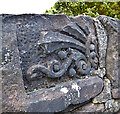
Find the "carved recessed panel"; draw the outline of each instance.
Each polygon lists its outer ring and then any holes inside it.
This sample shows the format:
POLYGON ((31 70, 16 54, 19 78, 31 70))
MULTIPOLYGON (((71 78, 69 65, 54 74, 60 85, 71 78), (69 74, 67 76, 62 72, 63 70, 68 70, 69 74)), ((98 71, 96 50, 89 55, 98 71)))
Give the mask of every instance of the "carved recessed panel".
POLYGON ((20 54, 21 62, 21 66, 23 74, 23 78, 25 83, 25 87, 27 91, 34 91, 32 90, 37 89, 48 88, 53 87, 62 82, 66 82, 71 80, 85 78, 85 76, 90 76, 92 71, 97 69, 98 67, 98 57, 97 40, 96 36, 92 33, 90 29, 91 29, 89 24, 85 24, 85 29, 81 26, 74 22, 67 23, 66 25, 61 26, 61 28, 56 30, 57 29, 40 30, 39 26, 35 25, 35 22, 31 22, 24 23, 24 21, 20 21, 22 23, 17 25, 17 34, 18 46, 20 54), (34 28, 32 27, 35 26, 34 28))
POLYGON ((64 15, 39 15, 35 14, 15 15, 11 15, 3 14, 0 16, 2 45, 1 51, 2 57, 1 71, 2 76, 1 80, 2 84, 2 112, 17 112, 21 111, 26 112, 54 112, 69 111, 74 112, 77 108, 86 111, 82 105, 86 107, 85 103, 91 102, 89 107, 87 104, 87 111, 92 108, 93 109, 89 111, 96 111, 97 105, 101 103, 106 104, 103 108, 105 112, 115 109, 116 111, 120 109, 118 107, 119 101, 117 100, 120 96, 118 95, 119 91, 119 86, 118 82, 119 78, 118 45, 119 32, 120 24, 119 20, 116 20, 109 17, 104 16, 100 16, 97 18, 93 18, 86 16, 68 17, 64 15), (106 106, 110 103, 113 107, 110 108, 106 106), (92 104, 95 103, 96 107, 92 104))
MULTIPOLYGON (((32 15, 2 15, 2 61, 3 93, 3 105, 4 111, 15 111, 13 110, 28 112, 59 112, 65 110, 71 110, 68 106, 77 108, 77 107, 89 102, 96 103, 104 102, 104 97, 106 93, 104 93, 105 87, 110 86, 103 83, 106 79, 111 81, 112 85, 111 84, 113 98, 120 98, 117 95, 117 87, 120 85, 116 85, 118 81, 116 81, 118 79, 112 74, 118 74, 117 70, 114 72, 115 69, 119 69, 115 66, 119 64, 115 63, 118 62, 117 58, 117 51, 116 47, 111 56, 111 51, 117 44, 119 31, 115 27, 109 17, 100 16, 97 18, 93 18, 86 16, 68 17, 64 15, 32 15), (114 68, 112 73, 111 67, 114 68), (115 81, 115 86, 112 81, 115 81), (112 60, 117 60, 115 62, 112 60)), ((109 88, 109 94, 111 97, 111 89, 109 88)))

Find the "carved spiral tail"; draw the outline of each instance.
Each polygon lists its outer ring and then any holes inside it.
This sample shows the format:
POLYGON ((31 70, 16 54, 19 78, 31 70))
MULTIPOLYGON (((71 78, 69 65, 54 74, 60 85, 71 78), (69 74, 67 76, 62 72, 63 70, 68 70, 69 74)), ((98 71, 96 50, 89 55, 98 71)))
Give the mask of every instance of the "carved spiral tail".
POLYGON ((60 62, 55 60, 51 61, 50 64, 49 68, 44 67, 46 66, 40 65, 35 65, 29 68, 27 73, 31 75, 32 75, 33 71, 37 69, 38 69, 42 72, 46 74, 48 75, 46 76, 53 78, 57 78, 63 76, 64 74, 67 70, 70 65, 71 65, 72 61, 71 59, 67 59, 63 66, 61 66, 60 62))
POLYGON ((79 75, 85 75, 89 74, 89 72, 91 68, 91 67, 90 63, 86 61, 84 56, 84 54, 82 58, 82 56, 77 60, 75 64, 76 64, 77 68, 77 71, 79 75))

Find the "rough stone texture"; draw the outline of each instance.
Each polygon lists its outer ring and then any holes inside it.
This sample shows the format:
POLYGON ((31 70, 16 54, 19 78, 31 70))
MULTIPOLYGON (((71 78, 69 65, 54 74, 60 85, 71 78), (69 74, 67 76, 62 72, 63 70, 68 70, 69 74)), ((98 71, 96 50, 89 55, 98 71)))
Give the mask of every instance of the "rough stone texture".
POLYGON ((92 75, 97 75, 101 78, 103 78, 106 74, 106 69, 104 68, 98 68, 98 70, 94 70, 96 71, 92 72, 92 75))
POLYGON ((110 99, 112 98, 111 95, 111 84, 109 79, 104 79, 104 88, 102 92, 97 96, 93 99, 93 103, 104 103, 110 99))
POLYGON ((2 20, 2 66, 0 66, 0 70, 2 70, 2 106, 3 112, 25 111, 28 112, 57 112, 65 110, 68 107, 72 105, 79 106, 77 111, 84 112, 96 111, 101 112, 115 112, 120 109, 119 90, 119 62, 119 58, 120 58, 118 50, 119 50, 118 43, 119 35, 120 21, 104 16, 99 16, 98 18, 94 19, 88 16, 68 17, 64 15, 24 15, 3 15, 1 16, 2 20), (89 103, 87 104, 83 106, 84 103, 89 103), (55 73, 59 71, 62 72, 55 73), (61 66, 63 70, 61 70, 61 66))
POLYGON ((105 111, 104 104, 97 104, 89 103, 73 111, 76 112, 104 112, 105 111))
POLYGON ((112 90, 112 94, 113 98, 120 99, 120 87, 112 90))
POLYGON ((23 77, 24 83, 26 87, 26 91, 32 91, 35 89, 39 89, 48 88, 59 83, 68 81, 69 80, 73 80, 73 78, 82 78, 83 76, 90 75, 90 71, 94 71, 98 66, 98 59, 97 38, 95 34, 95 29, 92 18, 86 16, 82 16, 78 17, 79 21, 75 18, 71 19, 68 17, 64 15, 22 15, 22 20, 21 17, 16 17, 16 35, 18 43, 18 47, 19 51, 21 66, 23 77), (95 49, 90 49, 91 44, 92 45, 93 45, 95 49))
POLYGON ((120 20, 116 20, 112 18, 105 16, 99 16, 97 19, 101 21, 101 22, 104 26, 107 32, 108 38, 108 46, 107 48, 106 63, 107 77, 111 80, 112 84, 112 88, 116 88, 120 86, 120 73, 119 75, 120 71, 119 73, 120 65, 120 47, 119 49, 120 45, 119 47, 120 43, 120 20))
POLYGON ((107 43, 108 39, 106 30, 99 20, 95 18, 94 21, 95 19, 95 25, 98 39, 99 45, 98 43, 99 51, 99 62, 100 66, 99 64, 100 68, 105 68, 106 62, 105 64, 106 55, 107 47, 107 43))
POLYGON ((45 90, 37 91, 28 95, 28 105, 31 101, 32 102, 29 107, 27 111, 30 112, 48 112, 56 112, 64 110, 67 107, 71 104, 75 104, 82 103, 90 99, 91 98, 95 97, 102 89, 102 80, 100 78, 96 77, 91 77, 93 78, 84 79, 68 82, 67 82, 64 84, 62 84, 51 89, 45 90), (44 96, 46 97, 43 97, 44 96))
MULTIPOLYGON (((3 63, 2 62, 2 16, 0 14, 0 63, 3 63)), ((2 113, 2 75, 0 75, 0 113, 2 113)), ((1 64, 0 65, 0 74, 2 74, 1 64)))
POLYGON ((4 19, 4 17, 3 16, 2 29, 2 57, 3 55, 2 62, 2 82, 2 108, 3 112, 6 111, 18 111, 22 110, 21 107, 21 105, 25 102, 23 102, 25 98, 24 87, 22 76, 21 67, 20 68, 19 52, 17 46, 16 32, 16 27, 14 23, 14 19, 11 19, 10 17, 9 21, 4 19), (3 59, 4 58, 6 59, 3 59))
POLYGON ((112 100, 108 100, 105 104, 105 112, 118 112, 120 108, 120 101, 112 100))
MULTIPOLYGON (((90 43, 91 41, 93 46, 94 42, 96 47, 97 45, 95 33, 95 30, 92 18, 88 17, 81 16, 78 18, 71 18, 71 19, 64 15, 17 15, 19 16, 11 15, 2 15, 2 57, 2 65, 3 87, 3 112, 10 111, 22 111, 35 112, 33 111, 56 112, 61 111, 68 107, 70 104, 74 104, 83 103, 93 98, 101 92, 103 87, 103 83, 102 79, 101 79, 96 76, 92 77, 88 76, 82 78, 86 79, 80 79, 82 75, 86 75, 87 70, 88 66, 85 65, 90 63, 84 63, 88 60, 83 61, 86 55, 81 54, 82 53, 87 53, 88 59, 92 62, 92 66, 90 70, 94 70, 94 65, 97 70, 98 60, 93 61, 92 59, 97 56, 97 48, 91 51, 89 49, 90 43), (37 67, 37 63, 42 55, 42 58, 44 55, 44 50, 39 50, 43 48, 38 46, 42 43, 48 42, 53 41, 47 48, 48 51, 51 51, 52 55, 54 50, 52 43, 59 41, 58 45, 59 46, 61 42, 66 42, 69 44, 67 48, 71 51, 72 55, 69 54, 65 65, 65 67, 67 63, 71 68, 70 71, 71 76, 75 74, 74 65, 69 65, 72 62, 78 64, 79 62, 80 69, 78 70, 83 72, 77 76, 80 78, 70 77, 63 82, 64 78, 58 81, 55 81, 60 79, 52 79, 50 81, 51 82, 50 87, 46 89, 43 83, 43 88, 38 87, 41 82, 38 80, 42 80, 47 74, 45 76, 39 77, 41 79, 36 78, 36 80, 28 80, 28 75, 26 74, 27 68, 29 73, 34 70, 32 69, 37 67), (83 38, 86 34, 89 37, 87 42, 84 45, 85 39, 83 38), (79 61, 75 62, 78 56, 82 57, 82 62, 80 63, 79 61), (80 56, 78 51, 70 48, 76 48, 82 52, 80 54, 80 56), (26 87, 33 88, 29 91, 25 91, 26 87), (81 43, 75 39, 80 39, 82 43, 81 43), (88 52, 84 52, 87 51, 83 48, 86 47, 88 52), (92 58, 91 52, 93 52, 93 58, 92 58), (81 67, 83 63, 83 71, 81 67), (76 46, 74 45, 79 45, 82 47, 76 46), (38 49, 40 53, 38 55, 38 49), (52 80, 53 80, 55 84, 53 84, 52 80), (27 82, 29 84, 27 87, 27 82), (71 44, 68 43, 75 43, 71 44), (73 22, 76 21, 76 23, 73 22), (59 38, 59 40, 56 39, 59 38)), ((67 51, 62 49, 58 54, 61 59, 66 59, 66 55, 67 51)), ((48 78, 57 78, 53 76, 60 76, 51 72, 46 72, 49 73, 48 78)), ((59 70, 59 65, 54 67, 55 71, 59 70)), ((29 78, 33 78, 37 75, 33 73, 33 75, 29 78)), ((48 59, 53 59, 57 56, 53 56, 53 58, 51 57, 48 59)), ((46 62, 46 60, 44 59, 41 61, 46 62)), ((68 69, 62 69, 65 71, 68 69)), ((68 75, 66 72, 66 78, 68 75)), ((44 74, 45 70, 43 70, 44 74)), ((66 46, 68 45, 61 45, 66 46)), ((49 65, 48 68, 49 71, 49 65)))
POLYGON ((108 39, 106 30, 100 21, 96 18, 94 18, 96 31, 97 36, 98 40, 99 55, 99 66, 98 70, 94 71, 93 74, 96 75, 96 73, 99 77, 103 78, 105 76, 106 72, 105 65, 106 67, 106 58, 107 44, 108 39))

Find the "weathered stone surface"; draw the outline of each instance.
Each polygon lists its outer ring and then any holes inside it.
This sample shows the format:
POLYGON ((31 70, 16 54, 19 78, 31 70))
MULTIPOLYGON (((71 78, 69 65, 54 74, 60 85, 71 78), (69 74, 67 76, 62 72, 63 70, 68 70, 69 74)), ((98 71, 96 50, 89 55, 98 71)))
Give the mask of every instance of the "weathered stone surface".
POLYGON ((119 88, 113 89, 112 92, 112 97, 118 99, 120 99, 120 86, 119 88))
POLYGON ((28 112, 56 112, 64 110, 67 107, 71 104, 75 104, 82 103, 96 96, 101 91, 103 86, 102 84, 102 80, 100 78, 96 77, 90 77, 92 78, 78 80, 69 82, 67 82, 64 84, 62 84, 50 89, 38 91, 31 93, 28 96, 28 105, 31 101, 31 103, 28 109, 28 112))
POLYGON ((85 16, 81 16, 78 18, 70 18, 64 15, 22 15, 22 18, 17 16, 16 19, 17 23, 16 26, 16 35, 18 43, 18 47, 21 60, 21 66, 23 77, 24 83, 26 87, 26 91, 32 91, 35 89, 41 89, 50 87, 54 82, 54 85, 70 80, 73 80, 73 78, 78 78, 78 79, 88 75, 90 76, 90 72, 95 70, 98 69, 98 55, 97 38, 95 34, 95 28, 93 19, 89 17, 85 16), (93 48, 94 46, 94 49, 91 48, 91 44, 93 48), (44 25, 43 27, 43 23, 44 21, 44 25))
MULTIPOLYGON (((1 63, 2 63, 2 16, 0 14, 0 62, 1 63)), ((0 109, 0 113, 2 113, 2 74, 1 76, 2 73, 1 64, 0 64, 0 109)))
MULTIPOLYGON (((118 47, 117 40, 118 42, 119 24, 120 22, 104 16, 100 16, 96 19, 92 19, 91 17, 87 16, 68 17, 64 15, 34 15, 2 15, 2 66, 0 66, 0 69, 2 69, 2 77, 3 75, 2 83, 3 87, 2 91, 3 100, 2 98, 3 108, 4 112, 22 111, 33 112, 57 112, 62 111, 72 104, 81 104, 89 101, 93 98, 93 103, 100 103, 104 102, 106 106, 106 110, 114 110, 111 106, 116 105, 115 111, 119 110, 118 109, 119 105, 118 101, 110 101, 111 97, 111 86, 110 81, 112 82, 113 96, 119 96, 115 89, 119 87, 119 78, 118 71, 119 67, 118 62, 118 47), (107 61, 105 61, 106 55, 107 50, 107 61), (103 76, 106 76, 110 79, 107 79, 103 76), (103 78, 104 80, 104 89, 103 86, 103 78), (111 57, 111 50, 112 52, 113 55, 111 57), (107 68, 107 76, 106 73, 106 66, 107 68)), ((91 107, 95 112, 95 109, 102 112, 104 108, 102 103, 98 105, 96 104, 90 103, 80 110, 90 111, 91 107)))
POLYGON ((99 69, 93 72, 92 71, 92 75, 97 75, 101 78, 103 78, 106 74, 106 69, 104 68, 97 68, 99 69))
POLYGON ((97 38, 95 34, 94 22, 92 18, 88 17, 81 16, 78 18, 70 18, 64 15, 17 15, 19 16, 11 15, 2 15, 2 39, 2 64, 3 88, 3 111, 26 111, 30 112, 34 111, 55 112, 61 111, 68 107, 71 104, 75 104, 82 103, 89 100, 97 95, 102 91, 103 85, 103 81, 96 75, 90 78, 90 71, 98 69, 98 61, 97 38))
POLYGON ((111 95, 111 84, 109 79, 104 79, 104 87, 102 92, 97 96, 93 99, 93 103, 103 103, 107 101, 112 98, 111 95))
POLYGON ((105 111, 104 104, 97 104, 89 103, 75 110, 74 112, 88 112, 86 113, 91 112, 104 112, 105 111))
POLYGON ((119 73, 120 65, 120 45, 119 47, 120 43, 120 20, 117 20, 113 18, 105 16, 99 16, 97 19, 103 24, 107 32, 108 38, 108 45, 107 50, 106 61, 107 77, 111 80, 112 84, 112 88, 116 88, 120 86, 120 73, 119 75, 120 71, 119 73))
POLYGON ((105 104, 105 112, 118 112, 120 109, 120 101, 114 100, 108 100, 105 104))
POLYGON ((102 24, 99 20, 95 18, 94 21, 95 19, 95 25, 98 39, 99 44, 98 42, 99 47, 98 45, 99 49, 99 62, 100 66, 99 64, 100 68, 105 68, 106 62, 105 64, 106 60, 105 62, 106 57, 107 45, 108 37, 107 36, 107 32, 105 28, 104 29, 104 25, 102 25, 102 24))
POLYGON ((102 23, 96 18, 94 18, 95 23, 96 33, 98 41, 99 56, 99 66, 98 70, 94 71, 93 70, 93 74, 95 74, 96 76, 96 73, 99 77, 103 78, 106 74, 106 68, 105 70, 106 64, 106 59, 107 45, 108 40, 106 28, 105 30, 104 25, 102 25, 102 23))
MULTIPOLYGON (((20 65, 19 52, 17 45, 16 30, 15 20, 11 18, 7 19, 8 20, 4 19, 6 17, 2 17, 2 67, 1 65, 2 73, 2 111, 5 112, 14 111, 18 111, 22 110, 22 105, 24 104, 25 98, 24 86, 23 82, 22 73, 20 65)), ((5 15, 8 16, 9 18, 9 15, 5 15)))

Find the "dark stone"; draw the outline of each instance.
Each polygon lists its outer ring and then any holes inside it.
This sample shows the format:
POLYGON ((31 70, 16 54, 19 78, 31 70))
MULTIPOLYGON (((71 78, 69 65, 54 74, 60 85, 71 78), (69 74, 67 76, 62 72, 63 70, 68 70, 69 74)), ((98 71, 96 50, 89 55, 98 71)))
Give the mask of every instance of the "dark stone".
MULTIPOLYGON (((41 111, 56 112, 61 111, 68 107, 71 104, 76 104, 85 102, 89 100, 94 97, 102 91, 103 85, 103 81, 99 78, 97 76, 84 79, 79 79, 82 77, 84 78, 89 76, 91 70, 95 70, 94 65, 90 64, 90 62, 94 63, 93 59, 89 56, 91 52, 89 46, 95 42, 95 30, 92 22, 92 18, 88 17, 80 16, 80 20, 85 23, 78 23, 75 18, 71 19, 64 15, 6 15, 2 14, 2 48, 3 48, 2 53, 3 56, 1 69, 2 67, 3 84, 2 82, 3 88, 2 96, 3 108, 3 112, 22 111, 41 111), (75 75, 74 78, 68 76, 70 69, 70 74, 75 75), (89 39, 87 38, 89 34, 89 39)), ((96 53, 98 52, 94 50, 92 50, 96 53)), ((96 45, 95 48, 97 50, 96 45)))
MULTIPOLYGON (((70 105, 80 104, 90 100, 100 94, 103 88, 103 80, 96 75, 94 75, 90 72, 98 71, 99 66, 98 41, 96 33, 96 29, 94 24, 94 20, 88 16, 80 16, 71 18, 64 15, 37 15, 33 14, 27 15, 4 15, 3 13, 2 18, 2 57, 2 64, 0 67, 2 70, 2 78, 3 76, 2 84, 3 88, 2 97, 3 112, 23 111, 34 112, 57 112, 61 111, 65 109, 70 105)), ((113 77, 116 85, 118 77, 118 72, 117 59, 112 60, 110 57, 112 64, 110 67, 109 62, 110 50, 108 49, 107 52, 107 77, 113 77), (115 72, 110 71, 112 66, 115 72)), ((117 40, 118 34, 118 30, 117 25, 113 25, 113 27, 116 32, 112 35, 113 31, 109 33, 109 29, 106 28, 108 31, 110 41, 108 42, 108 48, 111 49, 112 45, 114 46, 117 40), (115 40, 114 45, 111 41, 113 39, 115 40)), ((113 52, 116 52, 118 45, 113 50, 113 52)), ((119 87, 114 85, 112 81, 113 87, 119 87)), ((102 19, 98 18, 101 21, 102 23, 102 19)), ((103 65, 105 70, 105 63, 104 65, 103 65)))
POLYGON ((78 78, 80 78, 84 76, 90 75, 90 72, 96 70, 98 67, 98 61, 97 56, 98 58, 97 39, 95 33, 95 28, 93 19, 89 17, 85 17, 83 16, 79 17, 80 23, 77 18, 78 17, 69 19, 70 18, 64 15, 49 15, 45 14, 47 15, 29 15, 13 16, 16 22, 16 34, 20 59, 21 67, 24 83, 27 86, 26 91, 32 91, 35 89, 41 89, 49 87, 53 83, 57 84, 73 79, 73 77, 78 78), (89 46, 94 45, 94 50, 91 50, 89 46), (63 80, 59 80, 60 77, 63 80), (62 21, 64 22, 59 22, 62 21))
POLYGON ((31 104, 30 105, 27 111, 30 112, 57 112, 61 111, 65 109, 71 104, 75 104, 82 103, 89 100, 90 99, 94 97, 98 94, 99 94, 103 87, 103 84, 102 79, 101 79, 97 77, 89 77, 91 78, 67 82, 63 84, 59 85, 56 86, 56 87, 49 89, 41 90, 31 93, 27 96, 27 102, 31 104))

